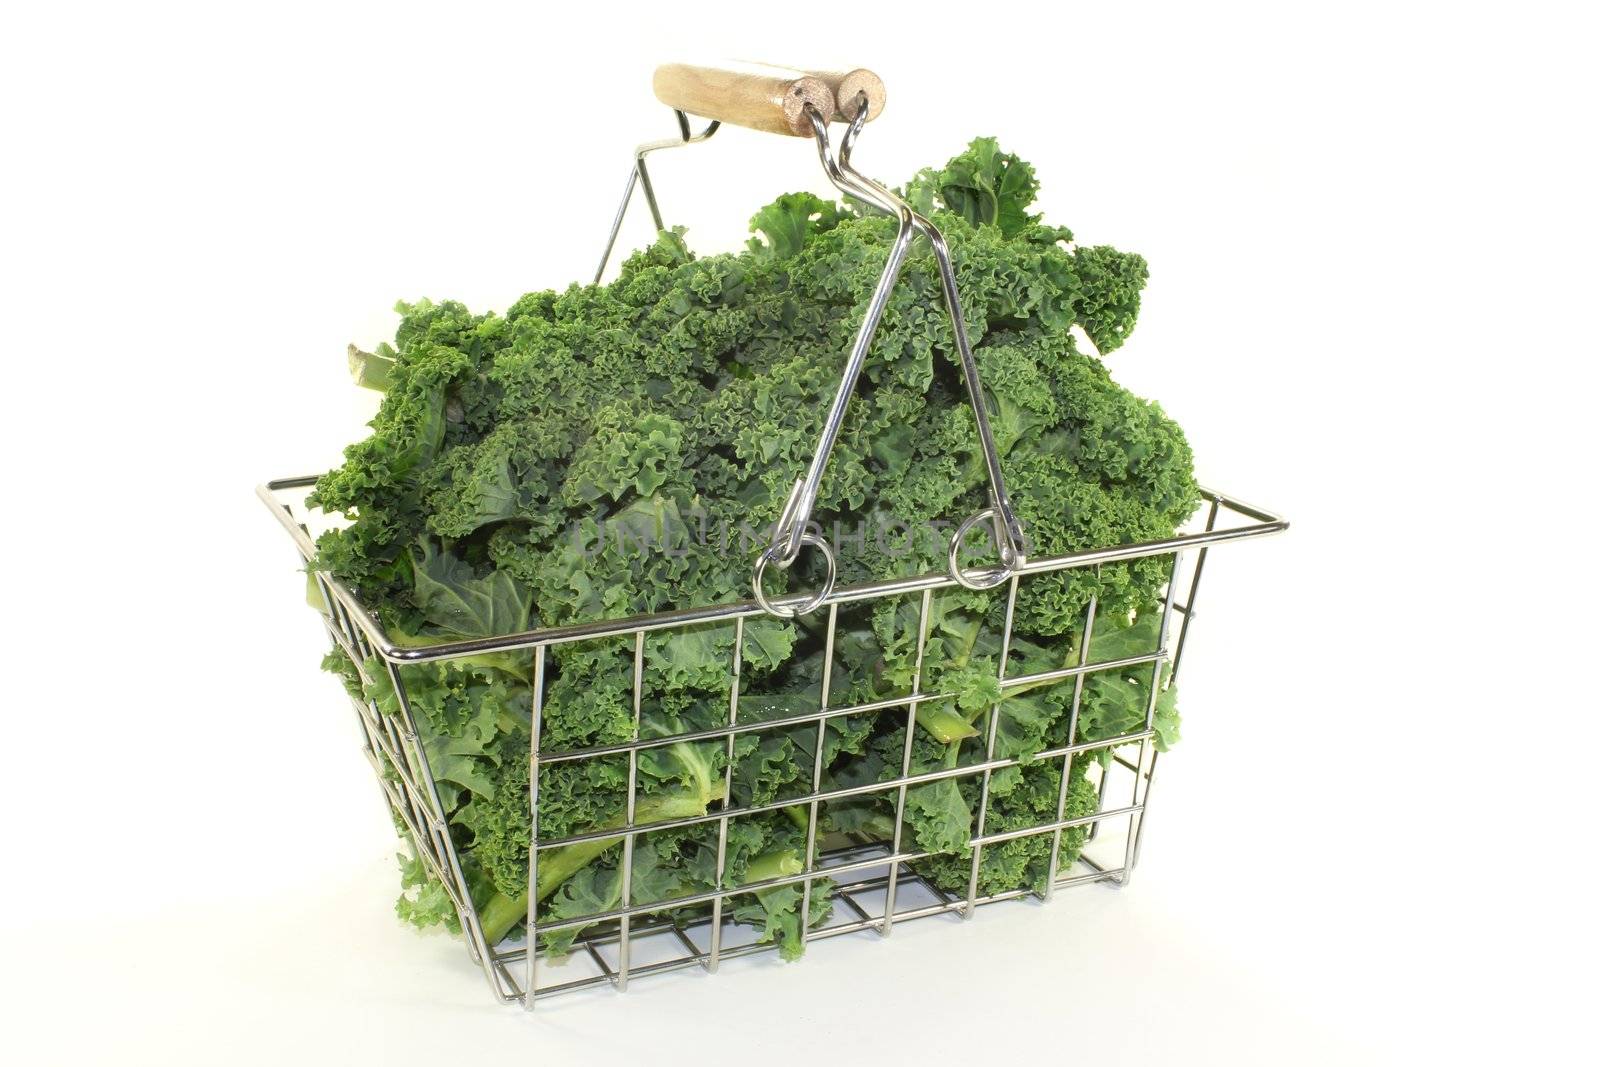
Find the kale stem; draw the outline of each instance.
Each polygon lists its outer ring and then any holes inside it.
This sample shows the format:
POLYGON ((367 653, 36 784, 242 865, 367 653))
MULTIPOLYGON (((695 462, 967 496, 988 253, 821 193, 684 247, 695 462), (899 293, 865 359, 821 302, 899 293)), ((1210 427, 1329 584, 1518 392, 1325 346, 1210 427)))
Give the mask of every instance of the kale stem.
POLYGON ((791 848, 761 855, 751 860, 746 870, 744 882, 752 883, 800 873, 804 866, 797 850, 791 848))
MULTIPOLYGON (((565 845, 541 855, 538 867, 538 900, 543 901, 562 884, 583 868, 622 842, 619 836, 565 845)), ((715 783, 709 793, 677 793, 641 798, 636 805, 635 824, 640 825, 706 814, 709 804, 721 797, 721 783, 715 783)), ((480 910, 480 921, 486 941, 492 947, 527 917, 528 898, 526 893, 513 897, 497 892, 480 910)), ((618 814, 602 830, 623 826, 625 818, 618 814)))
POLYGON ((925 730, 938 741, 945 744, 953 743, 979 734, 977 728, 962 715, 948 707, 938 706, 918 711, 917 725, 925 730))
POLYGON ((802 805, 792 805, 783 809, 784 813, 798 830, 805 831, 809 828, 809 818, 808 809, 802 805))

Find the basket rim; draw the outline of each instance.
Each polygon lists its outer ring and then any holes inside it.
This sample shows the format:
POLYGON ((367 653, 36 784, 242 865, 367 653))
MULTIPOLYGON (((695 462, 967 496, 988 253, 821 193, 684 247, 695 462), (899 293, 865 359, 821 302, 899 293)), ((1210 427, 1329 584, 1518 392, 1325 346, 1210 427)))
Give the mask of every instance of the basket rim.
MULTIPOLYGON (((555 627, 546 627, 486 638, 473 638, 420 646, 400 645, 391 638, 380 621, 342 581, 324 573, 322 579, 383 660, 396 665, 423 663, 672 628, 706 622, 720 622, 767 615, 755 599, 555 627)), ((1279 515, 1202 485, 1201 496, 1213 506, 1212 523, 1225 510, 1250 521, 1245 524, 1149 541, 1099 548, 1028 561, 1014 573, 1018 577, 1140 558, 1268 536, 1286 531, 1290 523, 1279 515)), ((297 503, 286 498, 290 492, 314 486, 320 474, 270 480, 258 486, 255 492, 294 540, 302 556, 309 560, 315 555, 315 544, 297 516, 297 503)), ((818 609, 871 598, 957 587, 947 571, 916 576, 863 583, 836 589, 819 603, 818 609)), ((805 594, 773 601, 803 600, 805 594)))

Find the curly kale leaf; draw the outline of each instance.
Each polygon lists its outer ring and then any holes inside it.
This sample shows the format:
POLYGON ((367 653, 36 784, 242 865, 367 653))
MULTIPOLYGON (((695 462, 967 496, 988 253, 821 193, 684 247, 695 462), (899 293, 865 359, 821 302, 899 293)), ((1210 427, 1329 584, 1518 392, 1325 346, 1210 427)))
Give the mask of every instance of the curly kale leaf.
POLYGON ((1007 237, 1015 236, 1038 221, 1038 216, 1026 212, 1038 193, 1039 185, 1032 166, 1015 155, 1002 152, 994 139, 981 137, 973 140, 965 152, 949 161, 942 169, 922 171, 908 187, 907 198, 925 212, 935 203, 977 225, 995 225, 1007 237))
POLYGON ((425 620, 446 633, 461 637, 483 637, 521 632, 529 628, 533 602, 526 589, 509 574, 496 570, 479 577, 471 566, 456 557, 448 549, 439 549, 426 538, 418 542, 418 555, 413 564, 414 602, 425 620))
POLYGON ((1085 331, 1100 353, 1107 354, 1122 346, 1133 328, 1139 312, 1141 293, 1148 281, 1148 266, 1143 257, 1106 246, 1078 247, 1073 254, 1074 269, 1082 287, 1076 313, 1085 331))
POLYGON ((834 228, 842 217, 839 206, 808 193, 784 194, 757 213, 751 220, 750 229, 766 240, 752 238, 748 245, 751 254, 758 258, 787 259, 799 253, 810 235, 834 228))

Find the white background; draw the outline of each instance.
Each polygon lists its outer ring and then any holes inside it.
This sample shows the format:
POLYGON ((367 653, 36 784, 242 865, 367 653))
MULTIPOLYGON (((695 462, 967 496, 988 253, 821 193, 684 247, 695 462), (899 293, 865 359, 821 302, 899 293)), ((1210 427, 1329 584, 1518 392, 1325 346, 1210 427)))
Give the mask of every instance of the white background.
MULTIPOLYGON (((274 4, 38 5, 6 14, 1 47, 5 529, 4 842, 0 888, 0 1057, 15 1063, 522 1063, 1055 1062, 1138 1063, 1572 1062, 1592 1055, 1594 697, 1592 647, 1596 298, 1595 35, 1576 5, 1186 5, 684 5, 636 15, 617 5, 274 4), (1185 743, 1164 763, 1138 875, 1126 890, 1077 889, 1046 909, 1021 904, 816 947, 802 966, 751 962, 553 1002, 532 1017, 493 1005, 458 945, 394 922, 392 842, 336 683, 315 668, 322 646, 285 538, 250 492, 258 480, 325 469, 371 411, 345 375, 344 346, 384 339, 396 298, 452 297, 485 309, 590 272, 634 143, 673 129, 648 89, 652 64, 688 53, 873 65, 886 78, 890 104, 862 139, 856 162, 893 183, 989 132, 1038 166, 1048 219, 1150 258, 1153 274, 1139 328, 1111 366, 1185 426, 1207 482, 1289 515, 1289 535, 1216 553, 1185 669, 1185 743)), ((664 210, 702 250, 732 247, 755 208, 783 190, 824 188, 808 143, 732 130, 656 166, 664 210)))

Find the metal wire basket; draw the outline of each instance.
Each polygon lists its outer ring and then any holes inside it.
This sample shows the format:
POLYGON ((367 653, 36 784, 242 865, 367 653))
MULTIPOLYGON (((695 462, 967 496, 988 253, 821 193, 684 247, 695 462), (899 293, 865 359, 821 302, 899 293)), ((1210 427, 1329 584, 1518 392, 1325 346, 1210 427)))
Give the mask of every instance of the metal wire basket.
MULTIPOLYGON (((953 271, 938 230, 887 189, 850 168, 850 148, 871 113, 882 106, 882 84, 865 71, 808 75, 673 67, 657 70, 657 95, 674 108, 682 136, 637 150, 596 278, 603 272, 633 192, 642 187, 658 228, 662 222, 644 159, 654 150, 704 141, 720 123, 691 134, 686 110, 757 128, 814 137, 826 172, 840 189, 900 217, 901 231, 857 335, 815 459, 794 490, 757 565, 751 600, 423 647, 398 645, 345 584, 313 569, 329 637, 370 689, 382 680, 396 694, 397 714, 386 714, 372 698, 352 698, 365 750, 389 807, 418 858, 450 897, 471 955, 499 999, 532 1008, 537 998, 607 983, 622 991, 634 977, 692 967, 715 971, 722 959, 775 950, 732 920, 736 899, 781 886, 801 886, 800 917, 809 916, 812 894, 821 881, 837 905, 826 923, 800 931, 806 943, 866 931, 886 938, 897 923, 939 915, 971 916, 977 906, 1097 882, 1126 884, 1136 864, 1157 760, 1155 719, 1158 696, 1178 672, 1210 548, 1283 531, 1284 519, 1220 493, 1202 490, 1206 505, 1185 530, 1170 538, 1031 560, 1011 507, 984 413, 975 359, 965 341, 953 271), (835 588, 833 553, 807 526, 829 452, 910 240, 920 232, 934 248, 988 467, 990 506, 961 524, 952 540, 949 572, 835 588), (541 853, 586 842, 622 843, 619 905, 581 918, 542 922, 531 902, 523 937, 488 943, 412 710, 405 667, 513 651, 530 654, 532 677, 529 885, 537 885, 541 853), (913 773, 910 742, 920 708, 951 697, 922 689, 922 657, 934 595, 959 586, 1004 597, 997 683, 1001 692, 1048 683, 1073 687, 1066 743, 1025 757, 996 757, 997 711, 986 715, 981 758, 963 765, 913 773), (1018 592, 1039 575, 1147 558, 1165 559, 1167 576, 1155 647, 1098 663, 1089 657, 1097 603, 1087 604, 1076 663, 1056 670, 1006 675, 1018 592), (818 731, 809 790, 769 804, 734 806, 730 788, 708 813, 669 821, 635 821, 640 753, 682 742, 725 743, 730 783, 735 739, 751 732, 809 727, 818 731), (556 751, 540 741, 548 653, 559 646, 632 640, 634 737, 622 743, 556 751), (720 728, 641 738, 646 639, 709 624, 732 626, 728 717, 720 728), (739 721, 740 671, 746 619, 825 613, 825 663, 816 709, 752 722, 739 721), (830 688, 840 613, 894 598, 917 605, 916 671, 908 691, 873 703, 832 706, 830 688), (917 862, 931 857, 902 840, 908 789, 944 779, 972 779, 979 784, 967 893, 951 893, 917 872, 917 862), (627 806, 623 823, 563 837, 540 837, 538 825, 539 774, 552 764, 597 759, 627 760, 627 806), (642 834, 697 825, 717 827, 716 889, 668 900, 632 901, 634 846, 642 834), (867 784, 840 786, 824 782, 822 738, 830 720, 860 715, 903 717, 907 739, 900 774, 867 784), (806 811, 806 847, 801 871, 739 885, 725 885, 724 863, 731 820, 780 808, 806 811), (1116 737, 1083 741, 1076 732, 1085 679, 1098 671, 1152 671, 1144 722, 1116 737), (1059 761, 1063 773, 1055 817, 1035 825, 991 830, 989 784, 996 771, 1036 761, 1059 761), (1042 834, 1052 841, 1044 888, 979 893, 979 866, 984 849, 1042 834), (893 834, 818 841, 819 808, 868 793, 894 800, 893 834), (813 592, 768 598, 761 581, 767 567, 787 568, 807 545, 824 554, 828 579, 813 592), (1098 798, 1091 814, 1068 817, 1067 786, 1074 759, 1109 750, 1086 771, 1098 798), (988 525, 999 564, 964 568, 956 552, 967 530, 988 525), (540 935, 578 929, 572 958, 557 968, 537 946, 540 935), (829 143, 827 123, 838 114, 850 123, 836 154, 829 143), (1083 833, 1087 844, 1064 864, 1063 833, 1083 833)), ((316 552, 312 532, 320 518, 302 503, 316 477, 273 480, 258 489, 309 567, 316 552)))

